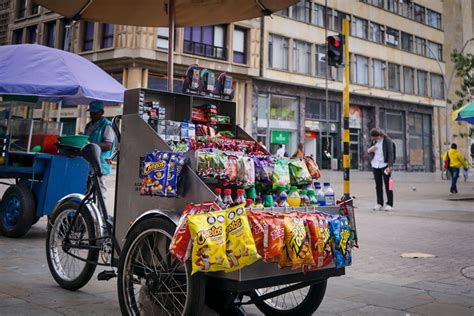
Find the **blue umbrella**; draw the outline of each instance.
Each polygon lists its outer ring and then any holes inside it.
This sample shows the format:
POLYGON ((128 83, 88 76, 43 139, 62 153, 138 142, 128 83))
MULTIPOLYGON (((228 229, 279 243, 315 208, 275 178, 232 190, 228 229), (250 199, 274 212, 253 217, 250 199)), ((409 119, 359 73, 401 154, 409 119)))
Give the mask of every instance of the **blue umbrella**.
POLYGON ((93 63, 78 55, 45 46, 32 44, 0 46, 0 95, 7 96, 28 96, 39 97, 38 100, 60 102, 67 105, 86 104, 93 100, 101 100, 107 103, 122 103, 123 99, 125 88, 117 81, 93 63))

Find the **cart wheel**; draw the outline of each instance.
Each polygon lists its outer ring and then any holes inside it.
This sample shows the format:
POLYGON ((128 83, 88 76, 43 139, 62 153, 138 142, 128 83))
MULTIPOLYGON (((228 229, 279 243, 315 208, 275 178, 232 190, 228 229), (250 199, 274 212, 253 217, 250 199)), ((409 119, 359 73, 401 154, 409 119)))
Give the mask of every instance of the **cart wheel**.
MULTIPOLYGON (((46 255, 49 268, 52 275, 56 282, 62 287, 69 290, 76 290, 86 285, 94 273, 99 254, 99 250, 87 249, 81 249, 64 246, 64 238, 80 205, 80 201, 66 201, 50 216, 47 227, 46 248, 46 255)), ((95 237, 94 222, 87 208, 83 207, 71 231, 69 243, 75 245, 96 246, 95 237)))
POLYGON ((127 237, 119 262, 118 275, 118 294, 121 311, 123 315, 200 315, 204 302, 205 290, 204 275, 198 274, 190 276, 191 268, 189 261, 184 265, 170 255, 168 249, 176 226, 164 218, 153 218, 144 221, 135 226, 127 237))
POLYGON ((20 185, 12 185, 4 193, 0 206, 0 230, 3 235, 10 237, 22 237, 28 232, 32 225, 35 215, 35 200, 32 191, 27 187, 20 185))
MULTIPOLYGON (((324 297, 327 284, 327 279, 318 283, 290 292, 277 296, 255 304, 260 311, 266 315, 286 315, 284 316, 293 315, 298 316, 311 315, 318 309, 324 297)), ((254 295, 259 296, 284 288, 293 284, 288 284, 286 285, 256 289, 254 295)))

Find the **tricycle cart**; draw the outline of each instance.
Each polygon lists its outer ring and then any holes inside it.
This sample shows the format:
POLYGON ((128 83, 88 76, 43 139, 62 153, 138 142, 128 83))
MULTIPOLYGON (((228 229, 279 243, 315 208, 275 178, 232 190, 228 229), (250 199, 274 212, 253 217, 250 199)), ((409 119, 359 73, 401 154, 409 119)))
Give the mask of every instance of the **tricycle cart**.
MULTIPOLYGON (((95 191, 89 191, 86 196, 74 195, 66 196, 57 204, 49 222, 46 248, 48 261, 53 276, 62 287, 73 290, 80 288, 88 282, 94 272, 96 265, 106 265, 118 267, 118 293, 122 314, 167 315, 199 315, 204 301, 220 313, 242 312, 239 307, 246 304, 254 304, 266 315, 309 315, 316 310, 324 297, 327 278, 345 274, 345 268, 337 268, 332 264, 323 269, 307 272, 278 269, 276 265, 259 262, 234 272, 197 273, 191 277, 190 261, 183 265, 170 254, 169 246, 184 207, 187 202, 199 203, 213 201, 217 198, 212 190, 213 184, 203 180, 197 175, 193 151, 188 152, 189 159, 183 171, 183 176, 177 198, 140 195, 143 162, 146 154, 152 150, 171 151, 167 143, 147 121, 142 111, 148 102, 159 102, 160 106, 165 108, 165 119, 174 121, 191 120, 193 106, 211 103, 217 106, 218 112, 230 116, 230 124, 224 127, 233 130, 237 138, 251 140, 250 136, 236 124, 236 103, 226 100, 144 89, 126 90, 120 137, 120 152, 118 161, 114 218, 108 218, 100 191, 95 180, 95 191), (72 256, 73 265, 62 258, 72 256), (99 254, 102 260, 99 264, 99 254)), ((83 156, 89 161, 96 176, 101 173, 97 160, 97 148, 87 145, 83 151, 83 156)), ((99 280, 107 280, 117 275, 114 270, 100 273, 99 280)), ((318 208, 327 213, 338 214, 342 209, 338 206, 318 208)), ((113 124, 117 133, 119 125, 113 124)))
POLYGON ((0 142, 1 146, 0 169, 0 178, 7 180, 1 183, 9 186, 3 195, 0 205, 0 230, 3 235, 10 237, 20 237, 26 234, 32 225, 36 223, 43 215, 49 215, 58 200, 65 195, 72 193, 84 193, 85 189, 88 170, 88 164, 81 158, 76 158, 57 155, 57 148, 54 144, 61 133, 61 123, 34 120, 31 118, 35 104, 28 104, 17 102, 2 102, 0 106, 0 142), (74 176, 65 176, 73 172, 74 176))

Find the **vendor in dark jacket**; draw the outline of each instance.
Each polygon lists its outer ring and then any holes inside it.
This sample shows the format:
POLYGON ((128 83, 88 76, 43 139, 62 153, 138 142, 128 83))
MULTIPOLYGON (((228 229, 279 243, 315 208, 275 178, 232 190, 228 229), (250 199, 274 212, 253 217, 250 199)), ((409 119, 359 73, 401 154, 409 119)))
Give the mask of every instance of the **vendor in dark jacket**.
POLYGON ((371 164, 373 171, 376 187, 377 203, 373 210, 378 211, 382 210, 389 211, 393 210, 393 191, 389 190, 389 180, 393 169, 393 165, 395 158, 394 145, 391 139, 387 136, 378 128, 371 129, 370 135, 372 140, 368 150, 369 156, 371 159, 371 164), (384 208, 383 184, 384 184, 387 197, 387 203, 384 208))

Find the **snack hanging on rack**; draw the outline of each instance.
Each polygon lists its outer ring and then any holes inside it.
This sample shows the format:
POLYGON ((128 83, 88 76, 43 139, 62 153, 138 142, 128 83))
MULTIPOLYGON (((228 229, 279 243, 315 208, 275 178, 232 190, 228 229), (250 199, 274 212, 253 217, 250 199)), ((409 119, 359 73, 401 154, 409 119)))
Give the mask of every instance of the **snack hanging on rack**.
POLYGON ((312 179, 317 180, 319 179, 321 175, 319 167, 312 157, 308 156, 307 155, 304 159, 309 172, 312 178, 312 179))
POLYGON ((290 173, 290 181, 292 185, 302 185, 311 183, 311 176, 305 163, 302 159, 291 159, 288 164, 290 173))
POLYGON ((332 239, 329 229, 328 222, 328 215, 323 213, 315 213, 315 215, 318 220, 319 227, 320 233, 323 239, 323 243, 322 243, 324 255, 323 256, 323 267, 328 265, 329 264, 333 261, 333 256, 331 247, 332 239))
POLYGON ((227 158, 227 164, 225 170, 225 180, 224 185, 234 184, 236 182, 238 175, 238 167, 237 163, 238 157, 233 155, 228 155, 227 158))
POLYGON ((333 237, 333 246, 334 260, 336 268, 340 268, 351 265, 352 260, 351 251, 352 246, 351 231, 349 225, 348 219, 344 216, 337 215, 335 216, 331 216, 328 221, 329 227, 330 232, 333 237))
POLYGON ((274 162, 271 156, 267 157, 254 157, 255 173, 256 177, 256 181, 263 184, 271 184, 274 170, 274 162))
POLYGON ((191 246, 191 236, 188 223, 188 216, 196 214, 206 213, 212 211, 221 211, 220 207, 215 203, 209 203, 197 204, 187 203, 184 209, 177 226, 170 245, 170 251, 182 264, 189 258, 191 246))
POLYGON ((319 220, 316 214, 310 213, 304 213, 302 212, 298 214, 303 218, 305 222, 305 226, 309 240, 313 258, 313 264, 303 266, 305 271, 317 269, 324 267, 323 262, 325 254, 324 247, 324 240, 319 227, 319 220))
POLYGON ((254 162, 251 157, 246 156, 242 156, 244 157, 239 157, 237 161, 238 172, 237 177, 237 185, 242 187, 247 188, 251 187, 255 185, 255 171, 254 162))
POLYGON ((189 216, 188 220, 190 232, 193 239, 192 254, 192 274, 200 271, 204 272, 219 271, 224 271, 230 268, 226 253, 225 215, 225 212, 210 212, 208 213, 189 216))
POLYGON ((156 151, 146 153, 144 161, 143 177, 141 185, 141 189, 140 191, 141 195, 151 195, 152 193, 152 188, 156 183, 155 172, 154 168, 151 167, 151 165, 157 162, 156 151))
POLYGON ((285 214, 284 222, 285 240, 285 248, 284 255, 281 256, 279 266, 281 268, 290 266, 294 269, 298 269, 304 264, 313 264, 313 258, 307 236, 303 219, 298 216, 294 213, 290 214, 285 214))
POLYGON ((231 208, 226 211, 226 252, 230 268, 225 271, 227 272, 235 271, 253 263, 261 258, 257 251, 245 210, 245 203, 231 208))
POLYGON ((288 159, 282 158, 278 159, 276 159, 274 166, 274 171, 272 177, 273 189, 275 190, 279 187, 287 187, 290 183, 290 177, 288 165, 288 159))
POLYGON ((264 261, 269 262, 278 262, 283 252, 284 248, 284 223, 283 216, 269 213, 264 215, 264 219, 266 223, 264 227, 264 240, 263 244, 264 250, 264 261))
POLYGON ((166 184, 166 197, 177 197, 177 187, 181 172, 185 163, 185 157, 177 153, 170 153, 170 159, 168 165, 167 179, 166 184))
POLYGON ((147 154, 145 158, 144 168, 143 172, 144 176, 144 182, 141 184, 147 186, 149 190, 145 190, 148 194, 160 196, 166 196, 166 185, 170 153, 164 152, 155 151, 154 153, 147 154))
POLYGON ((255 211, 247 211, 247 215, 250 227, 255 244, 258 254, 264 257, 264 241, 265 229, 266 223, 264 219, 264 213, 255 211))

